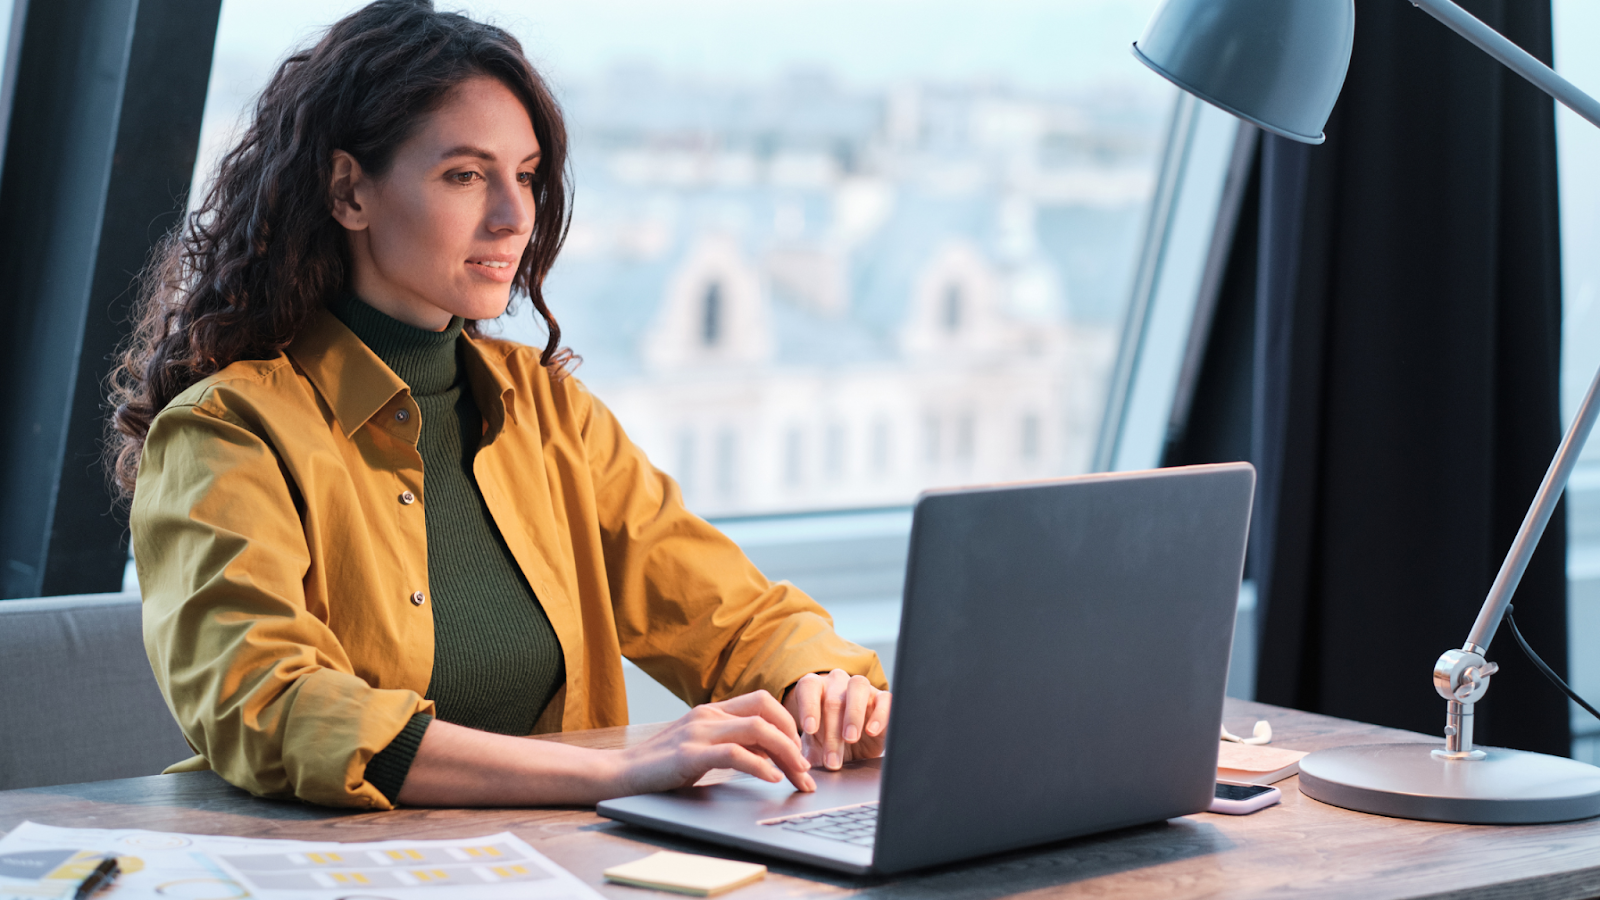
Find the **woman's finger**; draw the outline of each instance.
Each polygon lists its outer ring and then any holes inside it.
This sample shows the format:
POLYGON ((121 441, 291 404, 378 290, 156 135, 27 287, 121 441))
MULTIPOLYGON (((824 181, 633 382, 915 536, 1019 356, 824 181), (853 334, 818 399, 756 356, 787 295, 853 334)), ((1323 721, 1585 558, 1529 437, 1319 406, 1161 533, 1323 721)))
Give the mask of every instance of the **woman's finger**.
MULTIPOLYGON (((778 766, 736 743, 712 744, 699 759, 696 768, 704 767, 707 771, 713 768, 725 768, 734 769, 772 783, 776 783, 784 779, 784 774, 778 766)), ((796 788, 807 789, 797 783, 796 788)))
POLYGON ((883 735, 888 727, 892 695, 890 691, 879 691, 873 699, 872 709, 865 725, 865 731, 867 735, 874 738, 883 735))
POLYGON ((844 750, 842 741, 844 709, 850 676, 841 669, 835 669, 823 677, 824 687, 822 702, 822 724, 820 729, 824 763, 829 770, 841 768, 844 758, 844 750))
POLYGON ((809 791, 815 789, 815 784, 808 772, 810 764, 793 743, 792 738, 764 719, 752 716, 720 722, 712 739, 717 744, 737 744, 753 755, 765 755, 798 789, 809 791))
POLYGON ((843 740, 845 744, 854 744, 863 736, 865 724, 877 690, 866 677, 858 675, 850 678, 847 684, 843 714, 843 740))
POLYGON ((786 704, 796 720, 800 733, 807 735, 816 735, 821 725, 821 702, 824 686, 823 676, 813 673, 804 676, 791 688, 786 704))
POLYGON ((699 732, 697 740, 710 744, 735 743, 765 755, 799 786, 811 765, 794 742, 793 738, 760 716, 746 716, 707 722, 699 732))
POLYGON ((721 702, 715 706, 735 716, 758 716, 770 723, 782 733, 791 736, 794 744, 798 750, 800 743, 794 719, 790 712, 768 692, 764 690, 758 690, 721 702))

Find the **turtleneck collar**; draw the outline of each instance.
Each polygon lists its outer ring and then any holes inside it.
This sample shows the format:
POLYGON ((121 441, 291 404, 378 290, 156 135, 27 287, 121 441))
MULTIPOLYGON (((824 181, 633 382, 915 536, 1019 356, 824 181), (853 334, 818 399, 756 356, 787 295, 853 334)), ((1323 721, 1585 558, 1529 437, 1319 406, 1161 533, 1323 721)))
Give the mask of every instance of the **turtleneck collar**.
POLYGON ((442 393, 455 385, 460 375, 457 344, 463 333, 465 319, 453 316, 449 326, 441 332, 427 331, 397 320, 349 294, 330 304, 329 311, 342 322, 410 388, 413 396, 442 393))

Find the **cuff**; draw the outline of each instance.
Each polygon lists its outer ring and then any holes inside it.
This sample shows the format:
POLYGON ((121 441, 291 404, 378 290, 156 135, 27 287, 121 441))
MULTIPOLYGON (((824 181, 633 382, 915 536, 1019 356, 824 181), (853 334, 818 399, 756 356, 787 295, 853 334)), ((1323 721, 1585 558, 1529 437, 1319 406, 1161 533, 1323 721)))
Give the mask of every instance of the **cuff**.
POLYGON ((406 726, 387 746, 372 757, 366 768, 365 777, 376 788, 394 805, 398 805, 397 797, 405 781, 425 731, 434 717, 427 713, 416 713, 410 719, 406 726))

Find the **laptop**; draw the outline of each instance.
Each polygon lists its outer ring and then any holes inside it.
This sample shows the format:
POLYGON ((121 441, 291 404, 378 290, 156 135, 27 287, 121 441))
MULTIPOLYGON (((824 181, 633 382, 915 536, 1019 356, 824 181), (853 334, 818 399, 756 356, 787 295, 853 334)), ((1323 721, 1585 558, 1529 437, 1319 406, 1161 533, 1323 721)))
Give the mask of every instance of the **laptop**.
POLYGON ((1236 463, 925 492, 915 505, 892 689, 895 701, 885 756, 848 764, 837 773, 813 767, 814 794, 744 776, 717 784, 605 801, 596 811, 618 821, 851 874, 889 874, 1201 812, 1213 799, 1219 730, 1254 484, 1254 468, 1236 463))

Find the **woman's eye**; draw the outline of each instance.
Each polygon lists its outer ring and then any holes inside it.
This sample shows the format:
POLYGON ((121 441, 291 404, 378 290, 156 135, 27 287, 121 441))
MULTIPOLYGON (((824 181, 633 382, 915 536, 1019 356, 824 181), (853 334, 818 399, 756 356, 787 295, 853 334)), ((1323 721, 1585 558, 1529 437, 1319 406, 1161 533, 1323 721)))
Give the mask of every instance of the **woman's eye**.
POLYGON ((520 172, 517 177, 518 183, 524 186, 531 186, 534 181, 534 173, 530 172, 520 172))
POLYGON ((449 177, 457 183, 464 185, 472 183, 480 175, 476 172, 470 171, 454 173, 449 177))

